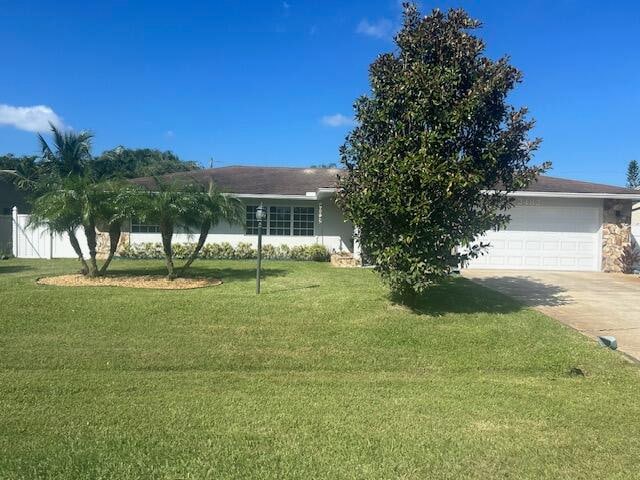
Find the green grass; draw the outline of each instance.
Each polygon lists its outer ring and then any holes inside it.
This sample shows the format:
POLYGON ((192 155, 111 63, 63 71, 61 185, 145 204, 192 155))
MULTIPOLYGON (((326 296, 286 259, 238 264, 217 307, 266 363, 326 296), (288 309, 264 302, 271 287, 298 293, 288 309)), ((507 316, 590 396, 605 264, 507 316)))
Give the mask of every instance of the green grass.
MULTIPOLYGON (((374 272, 363 269, 335 269, 326 264, 267 261, 262 296, 254 295, 254 263, 238 261, 199 262, 196 273, 223 277, 224 286, 188 291, 160 291, 113 288, 36 286, 36 277, 76 270, 74 261, 9 261, 0 262, 0 478, 171 478, 298 478, 303 479, 486 478, 637 478, 640 461, 640 379, 638 366, 546 317, 499 295, 459 278, 432 290, 413 310, 393 303, 374 272), (587 377, 570 376, 571 367, 581 367, 587 377)), ((114 270, 162 271, 161 262, 115 261, 114 270)))

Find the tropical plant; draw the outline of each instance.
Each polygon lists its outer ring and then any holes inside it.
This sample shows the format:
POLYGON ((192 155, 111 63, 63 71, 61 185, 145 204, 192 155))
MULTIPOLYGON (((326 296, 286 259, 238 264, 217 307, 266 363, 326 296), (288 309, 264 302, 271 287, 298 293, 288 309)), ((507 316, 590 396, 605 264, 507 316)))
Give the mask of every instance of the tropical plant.
POLYGON ((30 192, 33 198, 32 223, 46 224, 52 231, 59 233, 67 233, 73 248, 82 266, 82 272, 90 277, 105 273, 115 253, 121 233, 122 223, 132 210, 131 206, 133 186, 115 181, 100 182, 95 179, 91 154, 91 134, 86 132, 63 132, 51 125, 51 133, 53 141, 51 147, 42 135, 38 136, 42 150, 42 160, 36 163, 24 161, 22 170, 16 169, 13 174, 19 180, 18 184, 30 192), (99 223, 107 226, 110 239, 109 255, 100 269, 97 263, 97 233, 96 228, 99 223), (89 257, 85 259, 75 231, 81 227, 85 235, 89 257))
POLYGON ((92 160, 91 151, 91 141, 93 137, 92 133, 84 131, 78 133, 71 131, 63 131, 52 124, 50 124, 53 143, 51 147, 41 134, 38 134, 42 155, 42 166, 48 174, 59 177, 76 176, 87 176, 87 168, 92 160))
POLYGON ((200 232, 198 241, 194 250, 182 268, 182 270, 186 270, 198 256, 207 239, 210 229, 215 226, 221 221, 225 221, 230 224, 244 224, 245 220, 245 211, 244 204, 238 199, 232 196, 224 194, 217 190, 211 181, 207 188, 199 187, 194 187, 196 190, 192 193, 197 204, 197 208, 190 213, 196 214, 192 218, 188 219, 188 223, 199 226, 200 232))
POLYGON ((76 226, 82 226, 86 238, 89 255, 88 262, 85 262, 81 250, 74 245, 77 241, 75 234, 69 236, 72 245, 83 265, 83 272, 92 277, 99 274, 96 257, 97 239, 96 224, 98 216, 101 192, 93 178, 90 167, 91 157, 91 144, 92 134, 88 132, 82 132, 76 133, 71 131, 63 132, 51 123, 52 146, 49 145, 42 135, 38 133, 42 154, 42 160, 39 173, 32 189, 38 197, 34 209, 38 205, 42 212, 48 209, 42 205, 42 199, 53 199, 56 195, 74 200, 65 204, 68 208, 68 215, 77 215, 73 222, 76 226))
POLYGON ((98 194, 96 200, 97 209, 96 214, 98 223, 102 226, 106 227, 109 238, 109 249, 108 254, 99 271, 99 275, 104 275, 117 251, 122 233, 122 228, 124 223, 135 214, 136 207, 140 194, 140 189, 129 183, 115 180, 103 181, 98 186, 98 194))
POLYGON ((25 156, 17 157, 11 154, 8 154, 0 156, 0 174, 15 184, 18 189, 27 191, 33 186, 39 172, 39 165, 36 156, 25 156))
POLYGON ((152 189, 140 193, 137 197, 136 204, 134 208, 135 216, 145 223, 150 223, 159 225, 168 279, 173 280, 177 275, 174 267, 172 245, 174 230, 179 226, 186 226, 192 223, 197 216, 200 210, 198 203, 200 196, 191 186, 165 182, 155 176, 155 185, 152 189))
POLYGON ((527 119, 527 110, 514 108, 506 102, 509 93, 523 76, 503 58, 495 62, 484 55, 485 43, 471 32, 481 25, 463 10, 435 11, 424 18, 413 4, 404 4, 404 25, 395 38, 397 51, 379 56, 370 68, 371 94, 358 99, 355 104, 357 124, 341 149, 341 160, 349 174, 340 176, 339 203, 347 219, 358 227, 358 237, 363 249, 397 294, 415 294, 447 276, 452 267, 480 254, 483 246, 474 243, 476 238, 488 230, 505 226, 509 219, 506 210, 514 203, 508 193, 527 187, 548 165, 532 166, 528 164, 541 141, 527 138, 534 122, 527 119), (457 247, 474 245, 465 252, 457 247))
POLYGON ((82 203, 77 191, 76 179, 68 179, 63 180, 56 189, 52 189, 36 197, 32 204, 30 220, 31 225, 44 225, 52 232, 60 234, 66 233, 82 267, 81 271, 85 275, 89 273, 89 265, 85 259, 75 232, 81 224, 82 212, 82 203))

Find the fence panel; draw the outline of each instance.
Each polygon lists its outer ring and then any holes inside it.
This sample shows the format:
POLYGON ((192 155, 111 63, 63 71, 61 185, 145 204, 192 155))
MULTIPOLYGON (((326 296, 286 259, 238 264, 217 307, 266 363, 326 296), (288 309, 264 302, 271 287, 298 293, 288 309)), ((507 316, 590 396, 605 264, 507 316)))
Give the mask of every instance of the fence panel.
MULTIPOLYGON (((30 215, 24 214, 19 214, 15 209, 11 218, 9 216, 10 239, 13 246, 13 256, 20 258, 75 258, 76 255, 71 245, 67 234, 53 234, 44 226, 34 227, 29 224, 30 220, 30 215)), ((86 257, 88 253, 86 242, 86 238, 82 230, 78 229, 76 234, 84 255, 86 257)), ((2 237, 0 237, 0 253, 2 250, 2 237)), ((0 234, 2 232, 0 223, 0 234)))
MULTIPOLYGON (((52 244, 52 258, 76 258, 76 254, 73 249, 69 240, 68 235, 65 233, 61 235, 54 234, 52 244)), ((81 247, 84 256, 88 258, 88 251, 86 237, 81 229, 76 230, 76 236, 81 247)))
POLYGON ((18 214, 13 217, 14 223, 14 255, 19 258, 51 258, 51 248, 52 238, 47 228, 41 226, 35 227, 29 224, 30 219, 30 215, 18 214))

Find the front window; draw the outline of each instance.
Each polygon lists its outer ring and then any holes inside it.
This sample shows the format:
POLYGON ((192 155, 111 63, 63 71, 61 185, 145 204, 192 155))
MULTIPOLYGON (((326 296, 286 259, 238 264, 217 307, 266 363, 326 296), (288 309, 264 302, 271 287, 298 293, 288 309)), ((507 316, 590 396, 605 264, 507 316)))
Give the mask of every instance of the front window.
POLYGON ((287 206, 271 206, 269 209, 269 235, 279 235, 283 236, 287 235, 291 235, 291 207, 287 206))
MULTIPOLYGON (((251 235, 258 235, 258 222, 256 218, 256 211, 258 206, 255 205, 251 206, 246 206, 246 234, 251 235)), ((266 235, 266 226, 267 222, 265 218, 262 227, 262 233, 266 235)))
POLYGON ((293 216, 293 236, 314 236, 314 207, 294 207, 293 216))
POLYGON ((159 233, 160 231, 159 225, 142 223, 140 220, 134 218, 131 221, 131 233, 159 233))
MULTIPOLYGON (((273 206, 264 206, 267 217, 263 221, 262 231, 263 235, 282 236, 315 236, 315 207, 273 206)), ((248 205, 246 208, 246 235, 258 235, 258 223, 255 216, 258 205, 248 205)))

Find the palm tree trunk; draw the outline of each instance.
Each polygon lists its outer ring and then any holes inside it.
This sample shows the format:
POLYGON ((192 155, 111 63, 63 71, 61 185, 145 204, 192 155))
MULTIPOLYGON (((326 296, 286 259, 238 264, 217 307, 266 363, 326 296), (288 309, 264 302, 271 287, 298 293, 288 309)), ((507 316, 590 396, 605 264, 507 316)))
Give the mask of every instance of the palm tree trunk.
POLYGON ((189 257, 187 261, 182 268, 182 272, 183 271, 187 270, 193 262, 198 256, 205 243, 208 236, 211 225, 211 223, 209 220, 205 220, 202 224, 200 234, 197 245, 192 253, 189 257))
POLYGON ((73 229, 69 229, 67 232, 69 239, 73 249, 77 256, 79 261, 81 262, 82 268, 81 272, 83 275, 87 275, 89 268, 85 259, 84 258, 79 242, 73 229))
POLYGON ((98 270, 96 256, 97 241, 95 225, 92 223, 83 226, 86 238, 89 251, 89 261, 88 268, 89 266, 88 275, 90 277, 94 277, 98 275, 98 270))
POLYGON ((109 225, 109 235, 110 247, 108 255, 99 271, 99 275, 104 275, 106 272, 117 250, 119 243, 121 235, 121 230, 122 222, 114 222, 109 225))
POLYGON ((172 280, 176 278, 173 261, 172 254, 172 247, 173 225, 169 225, 161 223, 160 226, 163 250, 165 258, 166 267, 168 272, 167 279, 172 280))

